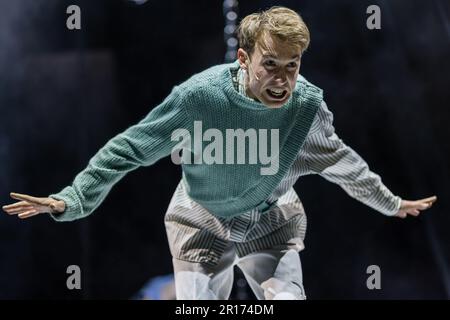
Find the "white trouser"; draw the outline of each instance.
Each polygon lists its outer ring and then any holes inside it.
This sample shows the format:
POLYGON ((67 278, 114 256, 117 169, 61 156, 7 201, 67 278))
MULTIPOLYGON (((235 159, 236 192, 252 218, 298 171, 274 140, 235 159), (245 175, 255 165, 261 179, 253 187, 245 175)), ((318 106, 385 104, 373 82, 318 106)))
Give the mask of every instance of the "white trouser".
POLYGON ((178 300, 200 300, 204 299, 215 300, 225 300, 229 298, 233 284, 234 272, 233 268, 236 264, 242 271, 249 285, 259 300, 283 300, 306 299, 302 282, 302 271, 299 253, 294 249, 284 246, 279 246, 269 249, 256 252, 240 258, 236 255, 234 244, 230 242, 218 264, 213 267, 201 263, 189 262, 173 258, 174 271, 175 275, 176 296, 178 300))

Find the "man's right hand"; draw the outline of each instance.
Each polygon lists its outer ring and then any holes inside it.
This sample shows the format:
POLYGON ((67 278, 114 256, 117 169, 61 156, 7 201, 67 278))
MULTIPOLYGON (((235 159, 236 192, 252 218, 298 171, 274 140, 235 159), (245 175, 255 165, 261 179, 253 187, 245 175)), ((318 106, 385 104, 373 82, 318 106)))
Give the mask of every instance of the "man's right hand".
POLYGON ((56 214, 64 212, 66 206, 64 201, 51 198, 42 198, 34 197, 27 195, 15 193, 10 193, 10 196, 14 199, 22 201, 16 203, 4 206, 2 208, 5 212, 11 215, 18 215, 19 219, 24 219, 43 213, 49 213, 56 214))

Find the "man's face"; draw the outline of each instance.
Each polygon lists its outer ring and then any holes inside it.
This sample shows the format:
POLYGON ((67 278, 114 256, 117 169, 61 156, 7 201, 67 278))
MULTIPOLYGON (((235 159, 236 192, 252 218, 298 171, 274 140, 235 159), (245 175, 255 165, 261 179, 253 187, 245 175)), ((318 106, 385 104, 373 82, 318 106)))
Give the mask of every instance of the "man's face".
POLYGON ((262 48, 257 41, 249 62, 247 53, 242 49, 238 49, 238 57, 242 67, 247 68, 246 85, 247 95, 258 100, 265 105, 271 108, 279 108, 287 102, 294 90, 299 71, 301 59, 301 50, 292 47, 272 36, 267 36, 265 42, 267 49, 262 48))

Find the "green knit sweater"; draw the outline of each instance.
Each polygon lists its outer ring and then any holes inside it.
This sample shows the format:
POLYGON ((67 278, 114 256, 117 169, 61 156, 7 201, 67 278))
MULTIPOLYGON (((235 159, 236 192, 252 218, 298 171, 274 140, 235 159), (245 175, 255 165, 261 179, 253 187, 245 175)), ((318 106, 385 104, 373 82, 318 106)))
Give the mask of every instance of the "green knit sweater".
POLYGON ((237 62, 215 66, 193 76, 183 83, 175 87, 167 98, 138 123, 111 139, 90 160, 87 167, 75 177, 72 185, 65 187, 61 192, 48 196, 66 202, 65 213, 51 216, 58 221, 70 221, 84 217, 92 213, 102 202, 114 185, 129 172, 141 166, 149 166, 172 153, 176 146, 180 146, 180 140, 174 139, 172 135, 177 129, 183 129, 191 139, 182 154, 192 162, 182 164, 183 178, 189 196, 214 214, 224 217, 232 217, 261 206, 281 181, 294 161, 304 142, 316 113, 322 101, 322 91, 299 76, 296 87, 287 103, 280 108, 272 109, 241 95, 233 86, 232 75, 239 66, 237 62), (275 170, 268 174, 261 174, 262 170, 267 164, 250 162, 250 148, 239 149, 236 142, 231 150, 227 146, 223 149, 224 153, 232 151, 231 162, 217 163, 208 163, 201 161, 202 153, 210 142, 194 138, 197 131, 194 121, 201 121, 202 132, 212 129, 223 133, 224 138, 227 129, 258 130, 267 130, 268 156, 276 150, 270 150, 271 130, 277 129, 279 148, 278 163, 275 170), (247 161, 238 163, 239 155, 247 161))

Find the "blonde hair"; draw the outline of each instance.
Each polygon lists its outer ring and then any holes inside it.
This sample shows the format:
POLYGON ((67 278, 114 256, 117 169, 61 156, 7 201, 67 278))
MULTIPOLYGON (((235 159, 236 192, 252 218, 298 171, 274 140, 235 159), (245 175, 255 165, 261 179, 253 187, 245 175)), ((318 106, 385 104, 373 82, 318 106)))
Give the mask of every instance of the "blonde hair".
POLYGON ((250 54, 252 53, 257 42, 264 48, 266 48, 264 36, 269 34, 288 44, 290 46, 296 48, 300 48, 302 52, 306 50, 309 45, 310 39, 310 34, 308 28, 299 14, 292 10, 284 7, 275 6, 265 11, 251 14, 243 18, 238 27, 237 34, 239 42, 239 46, 250 54))

